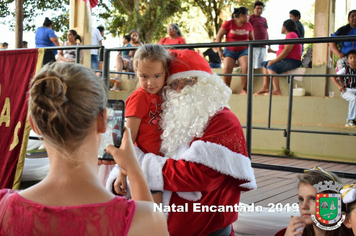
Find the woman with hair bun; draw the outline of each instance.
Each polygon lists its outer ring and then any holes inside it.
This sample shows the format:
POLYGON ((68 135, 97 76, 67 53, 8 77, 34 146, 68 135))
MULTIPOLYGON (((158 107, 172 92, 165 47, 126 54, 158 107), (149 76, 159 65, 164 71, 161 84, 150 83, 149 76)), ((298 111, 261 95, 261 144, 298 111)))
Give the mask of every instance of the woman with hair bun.
MULTIPOLYGON (((58 62, 75 62, 76 60, 76 49, 66 49, 64 50, 59 50, 58 55, 58 62)), ((77 33, 75 30, 69 30, 67 33, 67 41, 62 44, 61 46, 70 46, 79 45, 81 42, 81 38, 77 33), (79 43, 77 42, 78 40, 79 42, 79 43)))
MULTIPOLYGON (((35 36, 35 40, 36 48, 43 47, 47 47, 60 46, 58 39, 55 33, 52 29, 53 23, 48 17, 46 17, 42 27, 37 28, 35 36)), ((43 65, 44 65, 50 62, 54 62, 56 61, 55 56, 58 52, 55 50, 46 50, 44 56, 43 61, 43 65)))
POLYGON ((186 44, 186 42, 184 38, 183 38, 179 28, 177 24, 173 24, 173 23, 167 27, 167 31, 168 37, 163 37, 158 43, 158 44, 163 45, 167 45, 182 44, 186 44))
POLYGON ((49 173, 41 182, 27 189, 20 191, 6 189, 0 190, 0 235, 122 235, 168 235, 166 223, 163 213, 153 211, 152 198, 134 151, 130 130, 126 128, 120 149, 108 144, 106 150, 127 173, 131 186, 132 200, 126 200, 107 191, 100 181, 98 175, 98 150, 102 135, 106 130, 107 108, 106 110, 107 94, 103 81, 96 76, 92 70, 79 64, 71 63, 55 63, 44 66, 30 83, 29 100, 29 113, 28 117, 30 125, 35 132, 43 137, 49 157, 50 163, 49 173))
MULTIPOLYGON (((226 42, 246 41, 250 40, 254 40, 253 26, 249 22, 249 10, 243 6, 239 8, 235 8, 232 16, 232 20, 227 21, 223 24, 218 33, 216 38, 216 42, 221 42, 224 35, 226 35, 226 42)), ((235 65, 236 59, 241 67, 243 75, 247 73, 247 68, 248 64, 247 59, 248 51, 247 46, 235 46, 233 47, 226 47, 223 52, 221 48, 218 48, 220 57, 223 62, 224 67, 223 72, 225 74, 231 74, 235 65)), ((241 76, 241 94, 247 94, 247 76, 241 76)), ((222 77, 226 85, 230 87, 231 81, 231 76, 227 75, 222 77)))

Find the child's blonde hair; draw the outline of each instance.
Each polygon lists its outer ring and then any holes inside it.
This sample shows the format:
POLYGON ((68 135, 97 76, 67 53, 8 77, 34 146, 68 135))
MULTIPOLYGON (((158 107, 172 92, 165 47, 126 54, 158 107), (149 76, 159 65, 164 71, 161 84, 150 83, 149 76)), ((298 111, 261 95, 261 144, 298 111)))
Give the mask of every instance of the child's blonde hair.
POLYGON ((166 73, 166 78, 168 77, 169 73, 170 60, 170 56, 169 54, 161 45, 157 44, 146 44, 141 46, 140 46, 135 53, 133 61, 133 66, 134 70, 137 70, 140 61, 151 61, 149 62, 156 61, 161 61, 163 65, 163 67, 166 73))
POLYGON ((81 65, 73 63, 55 63, 45 65, 35 76, 30 83, 29 100, 29 111, 33 118, 35 124, 46 141, 58 151, 68 157, 70 152, 74 151, 83 141, 88 134, 93 123, 106 106, 107 98, 107 92, 102 80, 97 77, 92 70, 81 65))

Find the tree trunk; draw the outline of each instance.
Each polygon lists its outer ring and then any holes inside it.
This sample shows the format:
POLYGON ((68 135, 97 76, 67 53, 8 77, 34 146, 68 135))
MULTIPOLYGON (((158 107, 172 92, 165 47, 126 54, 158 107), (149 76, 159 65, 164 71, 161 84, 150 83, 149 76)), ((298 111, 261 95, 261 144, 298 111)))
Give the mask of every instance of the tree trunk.
POLYGON ((15 0, 16 7, 15 14, 15 18, 16 22, 15 27, 15 48, 23 48, 23 0, 15 0))

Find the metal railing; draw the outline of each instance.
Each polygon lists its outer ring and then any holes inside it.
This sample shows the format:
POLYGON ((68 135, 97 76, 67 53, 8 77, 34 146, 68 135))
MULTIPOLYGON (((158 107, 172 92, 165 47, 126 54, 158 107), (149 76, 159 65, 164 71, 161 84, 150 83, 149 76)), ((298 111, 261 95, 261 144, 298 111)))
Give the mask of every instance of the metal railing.
MULTIPOLYGON (((356 136, 356 133, 340 132, 330 132, 310 130, 304 130, 292 129, 293 87, 294 81, 294 77, 299 76, 320 77, 341 76, 333 74, 305 74, 283 75, 274 75, 274 77, 287 77, 289 82, 289 93, 287 129, 273 128, 271 126, 271 118, 272 96, 270 94, 269 105, 268 123, 267 127, 252 127, 253 85, 253 80, 255 76, 264 76, 264 74, 254 74, 253 65, 253 46, 286 44, 325 43, 333 42, 335 43, 349 41, 356 41, 356 36, 340 36, 338 37, 328 37, 306 38, 293 39, 267 40, 246 41, 238 42, 205 43, 178 45, 163 45, 167 49, 188 49, 203 48, 218 47, 241 46, 248 46, 248 67, 247 74, 228 74, 234 76, 247 76, 247 102, 246 127, 246 144, 250 159, 251 156, 252 129, 275 130, 284 131, 286 139, 286 149, 290 151, 290 141, 292 132, 299 133, 324 134, 333 135, 341 135, 356 136)), ((109 89, 110 73, 121 74, 135 74, 131 72, 110 72, 110 53, 116 51, 122 51, 135 50, 139 47, 125 47, 107 48, 95 46, 67 46, 65 47, 49 47, 45 49, 59 50, 63 49, 76 48, 77 52, 77 57, 76 61, 80 63, 80 50, 86 49, 101 48, 101 52, 103 52, 103 65, 102 76, 109 89)), ((255 164, 255 168, 260 168, 265 165, 266 169, 284 170, 286 167, 261 164, 255 164)), ((300 172, 304 168, 296 168, 288 170, 290 171, 295 172, 300 172)), ((346 173, 347 177, 356 178, 356 174, 350 173, 346 173)), ((270 89, 272 85, 273 75, 270 82, 270 89)), ((221 75, 228 75, 226 74, 218 74, 221 75)))

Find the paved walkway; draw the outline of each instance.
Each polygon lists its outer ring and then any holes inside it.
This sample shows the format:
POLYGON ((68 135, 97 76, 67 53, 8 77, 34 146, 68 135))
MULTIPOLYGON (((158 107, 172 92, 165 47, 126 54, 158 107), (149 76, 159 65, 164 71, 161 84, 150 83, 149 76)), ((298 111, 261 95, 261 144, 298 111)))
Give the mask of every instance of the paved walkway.
MULTIPOLYGON (((242 194, 240 202, 249 204, 254 203, 262 206, 267 207, 270 202, 275 204, 280 203, 284 205, 288 203, 292 204, 297 202, 297 177, 298 173, 284 171, 280 171, 258 168, 254 168, 255 175, 258 188, 257 190, 247 192, 242 194)), ((329 171, 356 173, 356 164, 347 164, 308 160, 295 159, 279 157, 253 156, 251 157, 252 163, 258 163, 278 165, 308 169, 317 166, 329 171)), ((343 180, 344 184, 356 182, 356 179, 344 178, 340 178, 343 180)))

